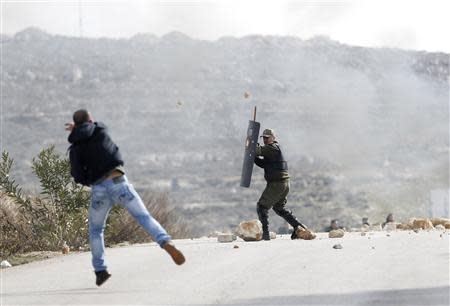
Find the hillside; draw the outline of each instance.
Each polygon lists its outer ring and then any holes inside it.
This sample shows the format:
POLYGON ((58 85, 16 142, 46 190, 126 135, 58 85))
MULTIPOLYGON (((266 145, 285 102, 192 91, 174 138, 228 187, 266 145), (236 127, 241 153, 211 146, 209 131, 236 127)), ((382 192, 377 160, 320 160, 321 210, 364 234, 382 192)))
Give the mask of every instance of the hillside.
MULTIPOLYGON (((215 41, 200 41, 176 32, 160 37, 142 33, 128 39, 86 39, 53 35, 34 28, 30 28, 11 36, 2 38, 3 55, 2 82, 2 145, 17 160, 16 179, 31 190, 36 189, 29 165, 31 160, 43 147, 55 144, 60 152, 65 152, 67 145, 63 124, 69 120, 73 111, 82 107, 89 108, 97 120, 105 122, 124 154, 129 177, 140 190, 151 189, 166 190, 178 210, 195 225, 194 235, 203 235, 215 229, 230 229, 241 220, 255 217, 255 204, 264 185, 261 171, 256 169, 252 186, 249 190, 238 187, 245 133, 253 105, 258 107, 257 121, 276 130, 288 158, 292 183, 290 202, 293 209, 307 224, 319 229, 333 218, 339 218, 348 226, 358 223, 363 215, 378 222, 391 210, 398 216, 430 215, 432 190, 448 190, 449 117, 448 98, 449 54, 394 49, 353 47, 320 36, 306 41, 295 37, 251 36, 240 38, 225 37, 215 41)), ((272 217, 274 229, 284 224, 272 217)))

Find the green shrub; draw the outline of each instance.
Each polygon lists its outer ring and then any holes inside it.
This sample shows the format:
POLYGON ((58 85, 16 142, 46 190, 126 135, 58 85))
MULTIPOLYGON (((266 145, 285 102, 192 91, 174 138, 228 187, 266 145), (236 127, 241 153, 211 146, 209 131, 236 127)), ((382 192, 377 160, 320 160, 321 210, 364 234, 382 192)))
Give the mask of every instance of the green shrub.
MULTIPOLYGON (((54 146, 42 150, 32 162, 32 171, 39 179, 41 190, 40 195, 33 197, 25 195, 20 187, 10 175, 14 161, 7 152, 3 152, 0 164, 0 227, 1 231, 0 244, 2 258, 12 254, 16 254, 31 251, 51 251, 60 250, 63 242, 75 249, 88 243, 88 209, 90 201, 90 194, 89 189, 74 182, 70 174, 70 161, 56 153, 54 146)), ((105 230, 105 241, 106 245, 128 241, 132 243, 151 241, 150 237, 126 211, 119 206, 115 206, 111 211, 105 230)), ((177 215, 171 206, 167 194, 147 192, 143 198, 144 203, 149 211, 174 238, 187 238, 190 234, 188 227, 177 215)))
POLYGON ((53 146, 42 150, 32 163, 32 171, 39 179, 42 191, 41 196, 33 197, 24 195, 21 188, 9 175, 14 162, 7 152, 3 152, 0 164, 0 188, 10 201, 3 199, 1 212, 3 217, 0 224, 3 236, 0 240, 0 247, 4 253, 8 254, 31 251, 46 250, 59 250, 64 242, 73 247, 78 247, 87 243, 87 210, 89 203, 89 193, 81 186, 74 183, 70 176, 70 165, 67 158, 63 158, 57 154, 53 146))

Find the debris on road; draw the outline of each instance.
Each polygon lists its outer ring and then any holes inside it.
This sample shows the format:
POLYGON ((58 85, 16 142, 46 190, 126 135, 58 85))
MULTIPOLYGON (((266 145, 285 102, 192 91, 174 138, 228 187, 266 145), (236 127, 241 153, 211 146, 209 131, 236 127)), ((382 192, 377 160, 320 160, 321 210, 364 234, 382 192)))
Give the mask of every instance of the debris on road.
POLYGON ((346 232, 342 229, 338 229, 334 230, 331 230, 328 235, 330 239, 331 238, 340 238, 344 237, 345 233, 346 232))
POLYGON ((7 261, 7 260, 3 260, 0 264, 1 268, 8 268, 13 266, 7 261))

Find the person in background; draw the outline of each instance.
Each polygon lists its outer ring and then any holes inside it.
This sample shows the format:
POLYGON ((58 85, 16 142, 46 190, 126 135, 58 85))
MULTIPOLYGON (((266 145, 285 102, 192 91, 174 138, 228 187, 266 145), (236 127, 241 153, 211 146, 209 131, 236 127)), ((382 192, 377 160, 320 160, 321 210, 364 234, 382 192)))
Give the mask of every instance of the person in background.
POLYGON ((362 220, 362 226, 370 226, 370 223, 368 221, 368 217, 363 217, 362 220))
POLYGON ((395 219, 393 213, 389 213, 386 218, 386 221, 382 224, 382 228, 384 228, 386 224, 391 222, 395 222, 395 219))
POLYGON ((333 230, 343 229, 345 228, 339 225, 339 221, 337 219, 333 219, 332 221, 331 219, 330 225, 325 228, 324 231, 325 232, 329 232, 333 230))

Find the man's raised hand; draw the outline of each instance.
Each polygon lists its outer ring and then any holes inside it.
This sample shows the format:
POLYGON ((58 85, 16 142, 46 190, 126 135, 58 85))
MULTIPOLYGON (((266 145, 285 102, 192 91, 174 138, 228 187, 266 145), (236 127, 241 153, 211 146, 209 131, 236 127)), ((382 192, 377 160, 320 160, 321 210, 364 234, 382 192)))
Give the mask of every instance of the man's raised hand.
POLYGON ((73 122, 69 122, 71 123, 66 123, 65 126, 65 130, 68 131, 72 131, 75 125, 73 122))

